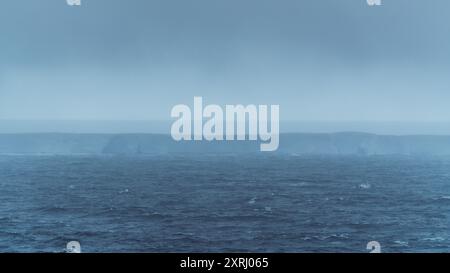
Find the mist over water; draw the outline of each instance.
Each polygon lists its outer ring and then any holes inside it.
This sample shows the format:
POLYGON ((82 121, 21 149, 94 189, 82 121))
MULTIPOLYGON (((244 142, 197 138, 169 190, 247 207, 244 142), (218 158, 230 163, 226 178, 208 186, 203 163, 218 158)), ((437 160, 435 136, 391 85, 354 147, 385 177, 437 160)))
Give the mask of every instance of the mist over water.
MULTIPOLYGON (((280 104, 281 119, 286 121, 359 122, 450 122, 449 98, 450 42, 446 10, 450 8, 448 1, 437 0, 430 4, 419 1, 398 0, 385 2, 382 7, 369 7, 365 1, 301 0, 274 1, 270 0, 227 1, 181 0, 159 1, 134 0, 126 3, 119 0, 85 0, 81 7, 70 7, 63 1, 44 0, 36 1, 17 0, 4 2, 0 11, 0 60, 0 120, 168 120, 172 105, 191 102, 194 96, 204 96, 206 104, 280 104)), ((425 129, 417 133, 434 133, 425 129)))
POLYGON ((384 0, 381 7, 369 7, 365 0, 132 0, 82 0, 81 7, 69 7, 64 0, 13 0, 0 3, 0 252, 62 252, 68 241, 79 241, 84 252, 367 252, 368 241, 379 241, 384 252, 447 252, 449 243, 450 180, 450 43, 449 0, 384 0), (280 147, 276 153, 260 153, 253 142, 175 142, 170 136, 170 111, 175 104, 191 105, 195 96, 203 97, 205 105, 280 105, 280 147))
MULTIPOLYGON (((112 134, 126 134, 133 133, 156 134, 170 134, 170 130, 173 120, 155 121, 139 121, 135 120, 123 121, 107 120, 109 121, 87 120, 0 120, 0 133, 56 133, 91 134, 95 133, 112 134)), ((364 132, 373 134, 388 135, 450 135, 450 122, 372 122, 362 121, 358 122, 318 121, 280 121, 280 133, 324 133, 347 132, 364 132)))

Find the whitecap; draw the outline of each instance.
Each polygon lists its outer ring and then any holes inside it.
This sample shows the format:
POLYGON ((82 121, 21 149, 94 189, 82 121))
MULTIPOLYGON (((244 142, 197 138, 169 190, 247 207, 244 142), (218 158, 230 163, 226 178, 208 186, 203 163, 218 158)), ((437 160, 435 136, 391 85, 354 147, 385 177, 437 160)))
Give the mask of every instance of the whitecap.
POLYGON ((438 236, 436 237, 431 237, 422 239, 422 241, 438 242, 441 242, 446 240, 442 237, 438 236))
POLYGON ((370 189, 371 187, 372 186, 368 183, 362 183, 364 184, 360 184, 359 187, 359 188, 364 189, 370 189))
POLYGON ((119 194, 128 193, 129 191, 129 189, 124 189, 124 190, 119 192, 119 194))
POLYGON ((409 245, 408 242, 399 240, 395 240, 397 241, 394 241, 394 243, 399 245, 402 246, 408 246, 409 245))

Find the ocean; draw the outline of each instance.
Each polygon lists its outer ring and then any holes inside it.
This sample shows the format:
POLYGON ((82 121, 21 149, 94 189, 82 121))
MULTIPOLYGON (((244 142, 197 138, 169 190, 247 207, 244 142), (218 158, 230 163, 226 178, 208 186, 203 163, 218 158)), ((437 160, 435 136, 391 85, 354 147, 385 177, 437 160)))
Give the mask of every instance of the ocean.
POLYGON ((68 241, 79 241, 83 252, 345 252, 370 252, 366 248, 368 241, 380 242, 382 252, 448 252, 450 243, 450 157, 438 156, 330 156, 270 155, 256 153, 244 155, 223 154, 198 155, 108 156, 4 155, 0 157, 0 252, 63 252, 68 241))

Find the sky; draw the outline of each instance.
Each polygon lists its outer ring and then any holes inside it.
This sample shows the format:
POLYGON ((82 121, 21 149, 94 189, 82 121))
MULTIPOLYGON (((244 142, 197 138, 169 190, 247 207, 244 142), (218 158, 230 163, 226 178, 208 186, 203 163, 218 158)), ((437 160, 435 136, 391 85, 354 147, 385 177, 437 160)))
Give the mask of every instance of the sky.
POLYGON ((202 96, 206 104, 280 104, 280 118, 285 121, 352 122, 450 122, 450 20, 448 16, 450 0, 384 0, 381 7, 369 7, 365 0, 109 0, 82 0, 81 7, 69 7, 64 0, 3 0, 0 7, 0 120, 169 120, 171 107, 179 103, 193 105, 193 96, 202 96))

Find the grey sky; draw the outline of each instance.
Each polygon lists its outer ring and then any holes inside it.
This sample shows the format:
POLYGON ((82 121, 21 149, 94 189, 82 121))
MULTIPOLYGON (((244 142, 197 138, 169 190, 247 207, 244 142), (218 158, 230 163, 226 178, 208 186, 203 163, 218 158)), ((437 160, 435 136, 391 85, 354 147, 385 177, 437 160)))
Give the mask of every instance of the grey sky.
POLYGON ((232 104, 280 104, 282 120, 368 121, 450 121, 450 21, 449 16, 450 2, 446 0, 384 0, 382 7, 369 7, 364 0, 129 0, 83 0, 82 7, 68 7, 64 0, 4 0, 0 8, 0 119, 165 120, 169 119, 170 110, 173 105, 180 103, 192 104, 193 95, 204 96, 205 103, 232 104))

